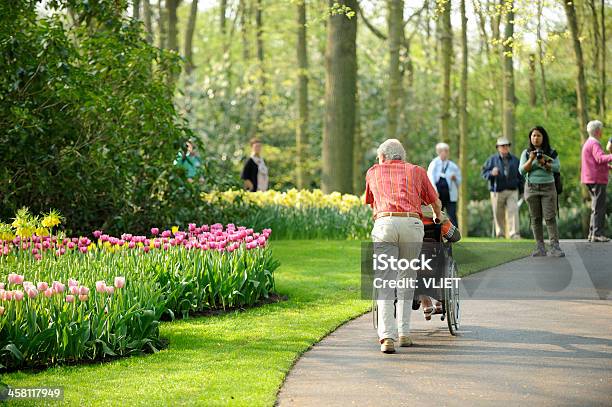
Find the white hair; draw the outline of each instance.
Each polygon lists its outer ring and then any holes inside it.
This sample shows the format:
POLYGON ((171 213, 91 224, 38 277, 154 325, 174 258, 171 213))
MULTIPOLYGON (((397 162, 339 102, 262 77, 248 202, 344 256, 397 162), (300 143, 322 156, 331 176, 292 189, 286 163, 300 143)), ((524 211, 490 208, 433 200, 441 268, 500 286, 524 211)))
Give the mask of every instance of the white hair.
POLYGON ((603 128, 603 124, 601 121, 597 120, 592 120, 594 121, 590 121, 587 125, 587 131, 589 135, 595 137, 595 133, 596 133, 598 129, 602 129, 603 128))
POLYGON ((449 145, 447 143, 441 142, 436 144, 435 149, 436 153, 438 153, 442 150, 445 150, 449 151, 450 149, 449 145))
POLYGON ((387 139, 379 146, 377 150, 377 154, 384 156, 386 160, 405 160, 406 156, 406 153, 400 141, 396 139, 387 139))

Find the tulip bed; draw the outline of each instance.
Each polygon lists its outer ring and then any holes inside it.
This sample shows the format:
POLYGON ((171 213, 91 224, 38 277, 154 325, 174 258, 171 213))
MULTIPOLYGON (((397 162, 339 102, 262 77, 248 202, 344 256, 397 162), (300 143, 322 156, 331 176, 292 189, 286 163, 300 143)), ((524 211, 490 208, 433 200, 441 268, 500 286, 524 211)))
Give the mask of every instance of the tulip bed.
POLYGON ((192 223, 187 231, 152 229, 153 237, 125 235, 115 237, 95 232, 96 243, 87 238, 66 238, 55 235, 19 237, 0 241, 0 369, 10 370, 23 367, 44 367, 52 364, 94 360, 157 351, 164 343, 159 334, 159 322, 163 317, 170 318, 213 309, 249 306, 268 296, 274 289, 273 271, 279 266, 266 244, 272 230, 267 229, 260 233, 243 227, 215 225, 198 227, 192 223))
POLYGON ((275 231, 274 238, 279 240, 290 239, 367 239, 373 225, 371 209, 358 196, 338 193, 325 194, 320 190, 300 190, 292 189, 285 192, 272 191, 260 192, 250 192, 233 190, 204 193, 201 198, 217 211, 216 217, 230 216, 242 223, 251 225, 256 228, 270 227, 275 231))

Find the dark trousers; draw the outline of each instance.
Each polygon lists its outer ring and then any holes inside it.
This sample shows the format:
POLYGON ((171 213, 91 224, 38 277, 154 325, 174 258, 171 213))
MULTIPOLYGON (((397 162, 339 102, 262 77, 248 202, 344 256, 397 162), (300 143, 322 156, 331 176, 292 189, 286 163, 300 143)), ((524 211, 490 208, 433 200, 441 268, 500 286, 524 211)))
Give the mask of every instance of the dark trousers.
POLYGON ((606 192, 607 184, 586 184, 592 200, 589 233, 590 236, 605 236, 605 226, 606 204, 606 192))
POLYGON ((456 213, 457 209, 457 202, 447 201, 442 201, 442 208, 447 214, 453 225, 458 226, 457 215, 456 213))

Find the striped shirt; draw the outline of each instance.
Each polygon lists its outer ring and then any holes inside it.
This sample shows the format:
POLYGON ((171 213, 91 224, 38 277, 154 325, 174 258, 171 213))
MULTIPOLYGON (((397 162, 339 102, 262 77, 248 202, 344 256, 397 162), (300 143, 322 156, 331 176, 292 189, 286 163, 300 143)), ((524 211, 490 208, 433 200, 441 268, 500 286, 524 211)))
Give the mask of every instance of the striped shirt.
POLYGON ((365 203, 371 205, 375 216, 380 212, 413 212, 422 215, 421 205, 429 205, 435 202, 438 197, 436 190, 431 184, 424 168, 399 160, 392 160, 373 165, 366 174, 366 182, 365 203))

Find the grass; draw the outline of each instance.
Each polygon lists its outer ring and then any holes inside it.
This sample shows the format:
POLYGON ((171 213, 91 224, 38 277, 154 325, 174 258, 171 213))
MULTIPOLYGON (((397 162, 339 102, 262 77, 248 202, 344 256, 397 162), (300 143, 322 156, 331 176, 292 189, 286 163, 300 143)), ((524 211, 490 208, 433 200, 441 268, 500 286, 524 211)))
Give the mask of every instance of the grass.
MULTIPOLYGON (((161 333, 170 341, 169 348, 153 355, 128 358, 100 364, 57 367, 39 373, 17 372, 2 376, 2 381, 12 386, 64 386, 64 402, 74 405, 273 405, 282 382, 297 358, 312 345, 343 323, 369 310, 370 301, 360 299, 360 244, 356 241, 277 241, 272 243, 274 253, 283 265, 276 271, 277 290, 290 298, 286 301, 271 304, 241 312, 162 323, 161 333)), ((464 275, 527 255, 533 243, 528 241, 493 242, 485 239, 467 240, 456 245, 454 254, 464 275)))

